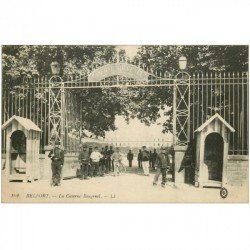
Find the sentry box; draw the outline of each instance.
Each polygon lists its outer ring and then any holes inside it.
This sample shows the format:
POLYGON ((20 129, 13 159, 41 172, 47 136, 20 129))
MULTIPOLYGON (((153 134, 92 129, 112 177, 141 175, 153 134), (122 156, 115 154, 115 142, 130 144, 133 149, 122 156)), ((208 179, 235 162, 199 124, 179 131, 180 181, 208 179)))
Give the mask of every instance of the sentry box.
POLYGON ((235 129, 230 126, 217 112, 215 115, 210 118, 195 131, 196 135, 196 160, 195 181, 195 185, 201 187, 221 187, 227 183, 227 163, 229 143, 229 132, 235 132, 235 129))
POLYGON ((5 174, 9 181, 19 180, 24 181, 32 181, 38 179, 40 175, 39 168, 39 157, 40 137, 41 129, 34 123, 30 120, 25 118, 14 115, 7 121, 2 125, 2 130, 5 130, 6 142, 6 155, 5 170, 5 174))

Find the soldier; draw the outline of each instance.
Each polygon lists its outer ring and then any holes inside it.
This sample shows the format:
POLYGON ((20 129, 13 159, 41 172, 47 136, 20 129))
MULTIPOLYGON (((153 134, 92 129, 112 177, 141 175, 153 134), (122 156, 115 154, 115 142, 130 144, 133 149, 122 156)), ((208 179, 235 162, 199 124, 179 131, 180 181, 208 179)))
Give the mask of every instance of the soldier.
POLYGON ((109 171, 114 171, 114 163, 112 159, 111 160, 112 155, 114 152, 112 146, 110 146, 110 148, 107 153, 107 155, 108 167, 109 171))
POLYGON ((152 168, 152 151, 150 149, 149 154, 149 168, 152 168))
POLYGON ((104 176, 106 170, 105 163, 105 150, 103 147, 101 150, 102 159, 101 157, 100 162, 100 170, 101 176, 104 176))
POLYGON ((52 180, 51 185, 54 186, 60 186, 61 176, 63 166, 64 162, 64 151, 58 146, 60 146, 60 142, 56 140, 54 148, 51 150, 48 156, 51 160, 52 176, 52 180))
POLYGON ((108 146, 105 146, 104 152, 105 166, 106 173, 109 173, 108 156, 108 150, 109 152, 108 146))
POLYGON ((149 165, 150 155, 148 151, 146 150, 146 146, 143 146, 142 155, 142 165, 143 171, 145 176, 149 176, 149 165))
POLYGON ((155 164, 157 156, 157 153, 155 148, 154 151, 152 154, 152 169, 155 170, 155 164))
MULTIPOLYGON (((89 162, 88 169, 88 176, 91 177, 91 172, 92 162, 91 157, 89 162)), ((92 147, 89 147, 89 153, 88 151, 89 154, 89 158, 93 150, 92 147)))
POLYGON ((133 154, 130 149, 128 155, 127 153, 127 158, 129 162, 129 167, 132 167, 132 163, 134 155, 133 154))
POLYGON ((91 162, 91 177, 93 177, 94 175, 94 177, 99 175, 99 168, 100 160, 102 157, 101 153, 98 151, 98 147, 96 146, 90 156, 91 162))
POLYGON ((90 156, 93 150, 92 147, 89 147, 89 156, 90 156))
POLYGON ((157 172, 154 178, 154 180, 153 185, 157 185, 158 180, 160 175, 162 175, 162 187, 165 187, 166 181, 166 177, 167 171, 170 167, 170 163, 168 155, 166 151, 166 148, 162 147, 161 150, 161 151, 157 156, 156 160, 157 172))
POLYGON ((119 148, 116 148, 116 151, 112 154, 111 158, 114 163, 114 176, 115 176, 119 175, 121 171, 122 161, 122 156, 120 152, 119 148))
POLYGON ((138 168, 142 168, 142 152, 143 151, 139 150, 138 157, 137 156, 138 164, 138 168))
POLYGON ((89 166, 90 162, 90 156, 88 151, 87 150, 87 146, 85 145, 83 145, 82 150, 79 155, 79 162, 81 166, 81 174, 80 179, 83 180, 83 178, 86 179, 88 179, 89 166))

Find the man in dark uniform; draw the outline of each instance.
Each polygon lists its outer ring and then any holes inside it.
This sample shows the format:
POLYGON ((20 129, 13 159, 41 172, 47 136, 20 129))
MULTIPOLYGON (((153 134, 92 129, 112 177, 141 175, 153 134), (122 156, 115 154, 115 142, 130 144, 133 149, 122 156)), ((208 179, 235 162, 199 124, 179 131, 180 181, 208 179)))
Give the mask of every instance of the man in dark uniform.
MULTIPOLYGON (((92 164, 91 157, 88 165, 88 176, 91 177, 91 172, 90 174, 91 170, 90 172, 91 168, 92 165, 90 164, 92 164)), ((89 147, 89 153, 88 151, 89 154, 89 158, 90 156, 93 151, 92 147, 89 147)))
POLYGON ((108 152, 109 154, 108 150, 109 152, 108 147, 109 146, 105 146, 104 150, 104 154, 105 166, 105 172, 108 173, 109 173, 108 156, 108 152))
POLYGON ((152 151, 150 149, 149 154, 149 168, 152 168, 152 151))
POLYGON ((157 172, 154 178, 154 180, 153 185, 157 185, 158 180, 160 175, 162 175, 162 187, 165 187, 166 181, 166 177, 167 171, 170 167, 170 163, 168 155, 164 146, 163 148, 162 146, 161 151, 157 156, 156 160, 157 172))
POLYGON ((138 157, 137 156, 138 164, 138 168, 142 168, 142 152, 143 151, 139 150, 138 157))
POLYGON ((134 155, 133 154, 130 149, 128 155, 127 153, 127 158, 129 162, 129 167, 132 167, 132 163, 134 155))
POLYGON ((114 152, 112 146, 110 146, 110 150, 109 148, 107 158, 109 171, 113 172, 114 170, 114 164, 112 158, 111 160, 112 155, 114 152))
POLYGON ((54 186, 60 186, 61 176, 63 166, 64 162, 64 151, 58 146, 60 146, 60 142, 58 141, 56 141, 54 147, 49 154, 48 157, 51 158, 52 177, 52 181, 51 185, 54 186))
POLYGON ((78 159, 81 166, 81 174, 80 179, 83 180, 83 178, 86 179, 88 179, 89 166, 90 162, 90 156, 86 145, 83 145, 82 150, 79 154, 79 158, 78 159))
POLYGON ((157 153, 155 148, 154 151, 152 154, 152 169, 155 170, 155 164, 157 156, 157 153))
POLYGON ((103 147, 101 150, 102 159, 101 157, 100 162, 100 170, 101 176, 105 176, 104 175, 106 171, 105 162, 105 150, 103 147))

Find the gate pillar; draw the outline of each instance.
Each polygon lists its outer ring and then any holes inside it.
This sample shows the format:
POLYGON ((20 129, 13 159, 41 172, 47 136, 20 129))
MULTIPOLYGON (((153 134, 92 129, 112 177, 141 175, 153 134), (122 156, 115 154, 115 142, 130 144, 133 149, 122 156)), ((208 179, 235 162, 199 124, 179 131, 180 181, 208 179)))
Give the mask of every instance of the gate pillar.
POLYGON ((174 169, 175 183, 184 183, 185 179, 185 170, 178 172, 181 166, 190 138, 190 75, 185 72, 181 72, 176 75, 176 78, 174 87, 173 106, 173 125, 174 147, 175 153, 174 164, 175 162, 174 169))
POLYGON ((64 147, 65 133, 65 99, 64 84, 61 77, 57 76, 53 76, 50 78, 49 85, 49 127, 48 132, 49 144, 52 145, 56 140, 60 142, 61 143, 61 147, 64 147))
POLYGON ((174 179, 176 184, 181 184, 185 182, 185 169, 181 170, 183 171, 178 172, 180 168, 186 152, 187 148, 187 146, 174 146, 175 156, 174 163, 175 161, 174 174, 174 179))

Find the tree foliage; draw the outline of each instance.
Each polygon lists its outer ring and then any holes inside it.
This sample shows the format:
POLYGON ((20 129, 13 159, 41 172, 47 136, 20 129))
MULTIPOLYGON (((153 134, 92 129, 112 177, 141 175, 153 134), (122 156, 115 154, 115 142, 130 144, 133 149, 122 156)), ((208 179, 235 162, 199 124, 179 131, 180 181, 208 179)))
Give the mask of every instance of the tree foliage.
MULTIPOLYGON (((222 71, 237 72, 248 71, 248 46, 141 46, 137 55, 134 59, 135 62, 141 62, 149 71, 161 76, 171 74, 173 78, 179 72, 178 60, 180 56, 185 55, 187 59, 187 72, 191 75, 197 72, 201 72, 205 73, 211 71, 224 72, 222 71)), ((159 106, 162 109, 166 109, 166 106, 172 107, 173 98, 172 89, 162 88, 147 88, 143 90, 145 95, 137 97, 137 101, 140 105, 138 118, 144 121, 144 114, 146 111, 147 117, 151 117, 151 121, 156 121, 160 111, 159 106)), ((163 132, 172 132, 172 115, 173 111, 171 107, 164 112, 166 119, 163 125, 163 132)))
MULTIPOLYGON (((82 102, 82 112, 83 116, 82 126, 96 135, 104 136, 106 131, 115 130, 115 115, 122 115, 128 120, 136 117, 148 126, 159 118, 161 110, 165 110, 166 121, 163 125, 163 132, 172 131, 172 109, 166 107, 172 107, 172 89, 161 87, 149 87, 151 88, 111 89, 105 89, 85 90, 77 93, 78 103, 82 102)), ((109 62, 116 59, 117 56, 115 46, 90 46, 68 45, 64 46, 60 45, 54 45, 16 46, 2 46, 3 83, 7 84, 10 82, 14 85, 20 85, 24 76, 31 78, 36 75, 43 76, 50 76, 50 65, 52 61, 57 61, 62 65, 60 75, 80 74, 84 75, 90 72, 94 66, 109 62)), ((191 74, 198 71, 206 72, 211 70, 222 71, 248 71, 248 46, 141 46, 136 56, 129 59, 135 63, 140 63, 147 67, 150 71, 155 72, 159 75, 163 75, 166 72, 174 76, 178 71, 178 59, 181 55, 185 55, 188 60, 188 66, 187 71, 191 74)), ((119 56, 121 60, 127 60, 126 51, 120 49, 119 56)), ((119 76, 121 81, 126 80, 119 76)))

